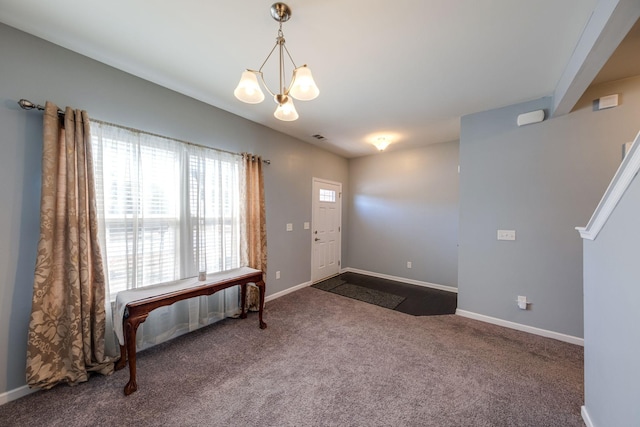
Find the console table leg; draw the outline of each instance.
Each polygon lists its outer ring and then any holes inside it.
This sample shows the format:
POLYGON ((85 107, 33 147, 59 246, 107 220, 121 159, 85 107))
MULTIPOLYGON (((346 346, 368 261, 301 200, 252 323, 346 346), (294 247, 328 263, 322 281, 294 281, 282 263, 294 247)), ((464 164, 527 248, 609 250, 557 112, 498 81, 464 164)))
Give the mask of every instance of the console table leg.
POLYGON ((125 342, 129 365, 130 377, 128 382, 124 388, 124 394, 128 396, 129 395, 137 390, 136 373, 136 332, 140 323, 146 319, 146 316, 145 319, 127 319, 124 324, 125 328, 124 332, 125 334, 125 342))
POLYGON ((240 318, 243 319, 247 317, 246 306, 247 287, 247 283, 244 283, 240 285, 241 291, 241 311, 240 318))
POLYGON ((265 291, 266 290, 265 283, 264 281, 259 281, 261 282, 256 283, 259 289, 260 298, 259 305, 259 325, 261 329, 263 329, 267 328, 267 324, 263 321, 263 311, 264 307, 265 291))

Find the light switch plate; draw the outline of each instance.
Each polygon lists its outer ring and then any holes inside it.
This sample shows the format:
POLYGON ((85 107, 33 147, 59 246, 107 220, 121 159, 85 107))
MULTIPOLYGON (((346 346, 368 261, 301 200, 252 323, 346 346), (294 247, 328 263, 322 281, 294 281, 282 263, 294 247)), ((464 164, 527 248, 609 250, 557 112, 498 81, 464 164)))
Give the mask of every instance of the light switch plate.
POLYGON ((286 226, 286 231, 293 231, 293 224, 291 223, 287 223, 286 226))
POLYGON ((305 231, 306 229, 310 229, 310 223, 308 222, 304 222, 304 227, 305 231))
POLYGON ((497 230, 497 240, 512 240, 510 241, 516 240, 516 234, 515 230, 497 230))

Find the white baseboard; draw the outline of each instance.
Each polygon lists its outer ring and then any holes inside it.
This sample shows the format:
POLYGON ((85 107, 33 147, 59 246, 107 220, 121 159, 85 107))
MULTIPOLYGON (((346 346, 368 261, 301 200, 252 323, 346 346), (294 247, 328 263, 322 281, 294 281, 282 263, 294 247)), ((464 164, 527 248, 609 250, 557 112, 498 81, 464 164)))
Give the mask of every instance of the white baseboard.
POLYGON ((305 287, 309 287, 312 283, 313 282, 309 281, 284 290, 271 295, 265 297, 265 303, 272 300, 276 299, 285 295, 296 291, 305 287))
POLYGON ((587 427, 595 427, 595 423, 594 425, 590 418, 590 417, 586 408, 586 406, 581 406, 581 413, 583 420, 585 423, 587 427))
POLYGON ((448 286, 431 283, 417 280, 388 275, 384 274, 367 271, 348 267, 341 270, 341 273, 349 272, 366 275, 374 277, 406 283, 414 285, 436 289, 445 291, 449 292, 458 293, 458 289, 455 287, 448 286))
POLYGON ((22 397, 33 393, 39 391, 39 389, 32 389, 25 385, 20 387, 0 394, 0 406, 5 404, 11 401, 16 400, 22 397))
POLYGON ((463 310, 457 309, 456 311, 456 315, 473 319, 525 332, 577 345, 584 346, 584 339, 577 337, 538 328, 500 319, 463 310))

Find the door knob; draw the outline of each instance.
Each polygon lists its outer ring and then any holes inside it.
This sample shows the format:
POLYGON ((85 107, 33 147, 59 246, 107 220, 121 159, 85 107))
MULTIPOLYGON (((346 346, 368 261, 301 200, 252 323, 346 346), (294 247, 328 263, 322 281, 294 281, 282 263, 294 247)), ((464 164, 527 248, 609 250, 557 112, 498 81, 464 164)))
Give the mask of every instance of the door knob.
POLYGON ((316 241, 317 241, 321 240, 318 238, 313 239, 316 241))

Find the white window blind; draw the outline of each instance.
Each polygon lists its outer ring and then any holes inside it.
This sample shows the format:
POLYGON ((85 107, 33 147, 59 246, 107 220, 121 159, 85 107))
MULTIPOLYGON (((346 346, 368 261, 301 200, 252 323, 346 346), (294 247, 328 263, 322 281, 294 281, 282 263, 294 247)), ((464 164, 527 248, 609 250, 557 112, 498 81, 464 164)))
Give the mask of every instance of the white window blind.
POLYGON ((98 211, 102 226, 101 233, 108 284, 112 300, 119 291, 195 276, 201 271, 216 272, 240 267, 240 178, 241 156, 93 121, 91 122, 98 211))

